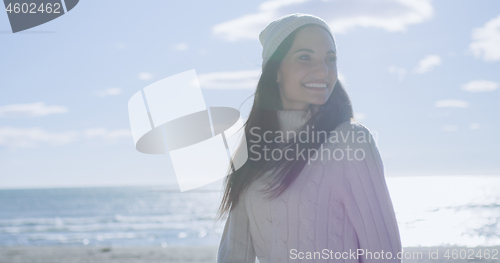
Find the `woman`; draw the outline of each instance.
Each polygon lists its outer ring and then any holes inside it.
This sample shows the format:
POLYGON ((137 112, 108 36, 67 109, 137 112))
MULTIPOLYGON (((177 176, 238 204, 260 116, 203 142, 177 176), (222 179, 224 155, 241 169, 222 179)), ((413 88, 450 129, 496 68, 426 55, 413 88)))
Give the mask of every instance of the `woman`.
POLYGON ((310 15, 294 14, 272 21, 259 35, 263 50, 263 70, 257 86, 254 103, 245 128, 249 160, 244 165, 226 178, 224 195, 219 211, 219 217, 229 212, 218 253, 217 262, 255 262, 256 255, 260 263, 279 262, 398 262, 397 253, 401 251, 401 243, 396 219, 384 177, 382 161, 370 131, 364 126, 352 121, 353 113, 349 98, 338 79, 335 42, 329 26, 321 19, 310 15))

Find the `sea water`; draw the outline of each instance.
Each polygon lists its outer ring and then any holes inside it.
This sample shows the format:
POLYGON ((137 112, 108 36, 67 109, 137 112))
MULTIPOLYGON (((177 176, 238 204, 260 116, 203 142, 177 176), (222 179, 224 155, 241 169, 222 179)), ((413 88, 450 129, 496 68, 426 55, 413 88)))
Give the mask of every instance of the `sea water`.
POLYGON ((400 230, 403 246, 466 246, 470 247, 481 246, 500 246, 500 176, 425 176, 423 177, 391 177, 386 180, 389 188, 400 230))
MULTIPOLYGON (((224 226, 224 220, 216 222, 215 217, 221 198, 221 189, 195 190, 182 193, 174 189, 161 189, 154 187, 110 187, 102 188, 15 189, 9 190, 0 190, 0 246, 64 245, 77 246, 177 246, 181 245, 194 246, 208 245, 218 246, 224 226)), ((386 178, 399 225, 403 246, 487 246, 500 245, 500 176, 423 176, 419 177, 390 177, 386 178)))
POLYGON ((160 245, 164 246, 175 245, 215 245, 220 239, 222 223, 215 224, 215 215, 220 196, 219 191, 195 191, 181 193, 177 190, 158 190, 153 187, 108 187, 104 188, 79 188, 0 190, 0 246, 21 245, 92 245, 123 246, 160 245))

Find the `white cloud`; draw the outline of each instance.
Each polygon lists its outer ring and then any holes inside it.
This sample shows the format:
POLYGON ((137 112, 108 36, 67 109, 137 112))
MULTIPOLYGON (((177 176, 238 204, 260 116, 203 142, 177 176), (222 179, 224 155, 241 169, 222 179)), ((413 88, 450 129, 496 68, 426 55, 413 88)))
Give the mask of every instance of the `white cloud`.
POLYGON ((456 131, 458 130, 458 126, 454 125, 443 125, 442 128, 443 131, 456 131))
POLYGON ((180 51, 184 51, 188 49, 189 47, 187 43, 179 43, 177 44, 172 47, 176 50, 180 51))
POLYGON ((480 124, 476 123, 471 123, 469 126, 469 127, 471 130, 475 130, 480 129, 481 125, 480 127, 480 124))
POLYGON ((362 121, 362 120, 366 119, 366 114, 364 113, 354 113, 354 119, 358 121, 362 121))
POLYGON ((102 97, 118 95, 122 93, 122 90, 119 88, 109 88, 93 93, 97 96, 102 97))
POLYGON ((236 41, 246 39, 258 39, 258 35, 263 28, 271 21, 279 16, 274 14, 270 12, 260 13, 245 15, 239 18, 221 23, 216 25, 212 27, 212 32, 220 37, 224 40, 229 41, 236 41))
POLYGON ((486 61, 500 61, 500 15, 486 23, 483 27, 472 29, 472 36, 473 42, 469 46, 469 48, 477 58, 480 58, 486 61))
POLYGON ((474 80, 476 81, 471 81, 463 85, 462 86, 462 90, 464 90, 470 92, 489 92, 498 89, 499 85, 497 82, 482 80, 474 80))
POLYGON ((306 13, 313 14, 320 17, 326 21, 335 33, 343 33, 358 26, 365 27, 379 28, 391 32, 404 32, 409 25, 421 23, 432 17, 433 13, 433 8, 430 0, 384 0, 380 1, 366 0, 335 1, 323 0, 270 0, 259 5, 258 12, 244 15, 238 18, 215 25, 212 29, 212 32, 227 41, 235 41, 245 39, 258 39, 258 35, 265 27, 269 23, 273 20, 282 16, 293 13, 306 13))
POLYGON ((338 79, 342 84, 346 84, 347 82, 347 80, 344 74, 343 73, 338 71, 337 73, 338 77, 338 79))
POLYGON ((84 136, 89 139, 101 139, 110 141, 122 138, 131 138, 131 133, 130 129, 124 129, 108 130, 105 128, 89 128, 91 129, 86 129, 84 132, 84 136))
POLYGON ((62 145, 70 143, 74 141, 78 138, 78 133, 74 131, 63 132, 55 133, 46 131, 41 128, 37 127, 33 128, 22 128, 4 127, 0 127, 0 146, 12 147, 13 148, 28 147, 32 147, 37 146, 40 144, 58 145, 62 145))
POLYGON ((145 72, 141 72, 140 74, 139 72, 139 76, 138 74, 139 79, 144 80, 149 80, 153 78, 153 75, 151 73, 145 72))
POLYGON ((469 103, 465 101, 460 100, 448 99, 449 100, 444 100, 436 101, 435 103, 435 107, 450 107, 467 108, 469 105, 469 103))
POLYGON ((35 102, 37 103, 23 104, 15 104, 0 106, 0 117, 35 117, 44 116, 52 114, 63 113, 67 113, 68 111, 67 107, 54 105, 49 106, 42 102, 35 102))
POLYGON ((241 71, 235 71, 217 72, 201 74, 198 75, 198 79, 201 87, 205 89, 255 89, 260 75, 260 70, 243 70, 241 71))
POLYGON ((407 70, 404 68, 395 66, 391 66, 388 68, 388 72, 391 74, 396 74, 398 78, 398 81, 402 82, 401 81, 403 80, 407 73, 407 70))
POLYGON ((421 74, 425 73, 429 71, 436 66, 441 65, 442 62, 440 56, 436 55, 429 55, 424 58, 425 59, 420 60, 417 66, 414 70, 414 73, 421 74))

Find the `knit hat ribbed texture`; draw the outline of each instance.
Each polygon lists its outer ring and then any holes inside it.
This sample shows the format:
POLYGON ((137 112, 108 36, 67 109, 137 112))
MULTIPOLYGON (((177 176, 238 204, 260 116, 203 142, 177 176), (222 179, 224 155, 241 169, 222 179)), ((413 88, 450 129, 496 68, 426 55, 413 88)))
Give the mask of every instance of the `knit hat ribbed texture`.
POLYGON ((263 48, 262 57, 263 61, 262 66, 263 69, 269 59, 273 54, 285 38, 291 33, 298 28, 304 25, 311 24, 315 24, 323 27, 329 32, 332 37, 335 46, 335 42, 332 31, 326 22, 320 18, 312 15, 296 13, 296 14, 287 15, 277 19, 268 24, 264 30, 259 34, 259 39, 263 48))

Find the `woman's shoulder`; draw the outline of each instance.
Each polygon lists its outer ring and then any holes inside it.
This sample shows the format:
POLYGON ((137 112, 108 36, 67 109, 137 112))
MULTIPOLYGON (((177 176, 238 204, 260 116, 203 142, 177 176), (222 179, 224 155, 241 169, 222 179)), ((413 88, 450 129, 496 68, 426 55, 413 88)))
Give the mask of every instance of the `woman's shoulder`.
POLYGON ((375 139, 371 132, 365 125, 353 120, 346 120, 338 125, 334 130, 330 132, 326 141, 321 145, 319 150, 321 154, 328 153, 330 158, 321 158, 321 163, 324 165, 330 163, 335 163, 348 160, 350 161, 354 159, 358 161, 362 160, 369 154, 371 154, 376 147, 375 139))
MULTIPOLYGON (((319 151, 322 155, 320 161, 323 166, 330 171, 337 171, 346 167, 359 167, 354 169, 350 169, 351 172, 366 169, 364 168, 378 169, 382 166, 375 137, 372 135, 372 131, 362 124, 353 120, 349 120, 341 123, 332 131, 331 131, 327 142, 322 145, 319 151)), ((350 175, 344 171, 343 173, 348 177, 345 178, 350 178, 354 175, 350 175)))
POLYGON ((355 144, 363 143, 373 141, 373 134, 371 130, 361 123, 356 121, 352 119, 349 119, 339 124, 334 130, 330 132, 329 139, 330 143, 342 143, 340 142, 355 144))

